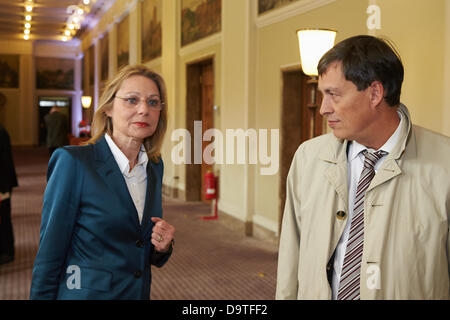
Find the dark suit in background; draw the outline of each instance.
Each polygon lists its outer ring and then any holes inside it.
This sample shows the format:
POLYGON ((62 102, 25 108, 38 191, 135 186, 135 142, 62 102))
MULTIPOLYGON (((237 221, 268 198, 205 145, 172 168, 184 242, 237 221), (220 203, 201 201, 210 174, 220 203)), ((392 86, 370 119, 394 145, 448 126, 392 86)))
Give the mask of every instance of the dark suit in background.
POLYGON ((14 257, 14 238, 11 217, 11 200, 12 188, 18 186, 11 148, 10 139, 9 135, 5 128, 0 125, 0 264, 12 261, 14 257))
POLYGON ((60 112, 57 107, 53 107, 49 113, 44 118, 46 124, 47 130, 47 136, 46 143, 49 150, 50 156, 56 148, 64 146, 69 144, 68 137, 69 130, 66 116, 60 112))

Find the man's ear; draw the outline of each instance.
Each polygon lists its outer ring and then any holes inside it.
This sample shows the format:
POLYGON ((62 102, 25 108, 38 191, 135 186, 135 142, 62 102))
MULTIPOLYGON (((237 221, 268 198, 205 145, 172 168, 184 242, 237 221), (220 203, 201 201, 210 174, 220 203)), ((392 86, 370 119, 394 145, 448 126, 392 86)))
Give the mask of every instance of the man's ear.
POLYGON ((379 105, 380 105, 384 98, 384 88, 381 82, 379 81, 373 81, 370 86, 370 101, 371 107, 375 108, 379 105))

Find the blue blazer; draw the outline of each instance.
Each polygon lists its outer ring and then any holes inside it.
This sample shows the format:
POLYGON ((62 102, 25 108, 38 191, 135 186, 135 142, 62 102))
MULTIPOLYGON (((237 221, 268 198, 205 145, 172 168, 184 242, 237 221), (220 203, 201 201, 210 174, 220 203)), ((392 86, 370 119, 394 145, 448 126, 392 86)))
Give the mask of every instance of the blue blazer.
POLYGON ((162 158, 157 164, 149 160, 147 167, 147 193, 142 224, 139 223, 138 214, 128 190, 126 183, 104 137, 95 144, 86 146, 70 146, 57 149, 50 160, 47 175, 48 183, 44 194, 39 249, 34 263, 30 299, 150 299, 151 264, 161 267, 170 257, 171 252, 164 254, 156 253, 151 242, 152 224, 150 217, 162 217, 162 198, 161 194, 163 171, 162 158))

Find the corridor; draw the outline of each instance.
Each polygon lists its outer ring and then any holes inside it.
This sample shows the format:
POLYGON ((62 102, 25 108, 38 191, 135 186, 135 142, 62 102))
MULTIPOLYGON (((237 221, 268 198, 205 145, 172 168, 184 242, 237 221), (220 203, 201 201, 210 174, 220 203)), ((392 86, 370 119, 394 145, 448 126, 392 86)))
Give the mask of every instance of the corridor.
MULTIPOLYGON (((229 228, 219 221, 205 221, 200 218, 210 214, 210 207, 202 203, 187 203, 164 198, 163 204, 164 218, 176 227, 175 244, 174 252, 168 263, 161 269, 153 268, 151 298, 155 300, 273 300, 275 295, 276 275, 277 247, 271 243, 247 237, 229 228)), ((45 188, 48 156, 45 148, 17 147, 13 150, 19 185, 14 191, 12 199, 12 218, 14 230, 16 255, 14 261, 0 266, 0 300, 21 300, 28 299, 33 263, 39 243, 40 212, 42 205, 42 199, 45 188)))

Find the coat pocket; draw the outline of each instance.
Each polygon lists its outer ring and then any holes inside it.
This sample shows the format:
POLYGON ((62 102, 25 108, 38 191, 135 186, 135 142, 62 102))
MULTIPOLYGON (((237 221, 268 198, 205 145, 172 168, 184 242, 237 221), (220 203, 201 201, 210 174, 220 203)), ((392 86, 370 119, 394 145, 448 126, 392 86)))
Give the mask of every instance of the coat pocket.
POLYGON ((112 273, 108 271, 104 270, 96 269, 93 268, 80 266, 80 276, 81 288, 91 289, 104 292, 109 291, 111 287, 112 277, 112 273))

